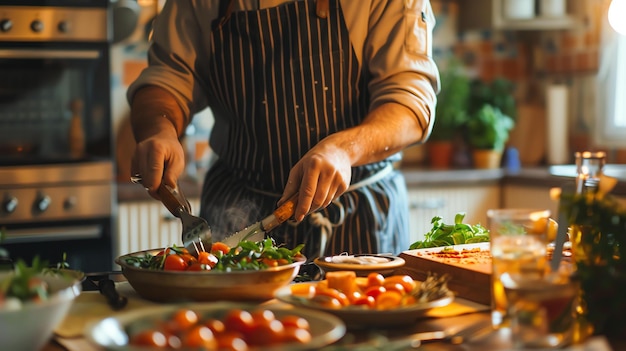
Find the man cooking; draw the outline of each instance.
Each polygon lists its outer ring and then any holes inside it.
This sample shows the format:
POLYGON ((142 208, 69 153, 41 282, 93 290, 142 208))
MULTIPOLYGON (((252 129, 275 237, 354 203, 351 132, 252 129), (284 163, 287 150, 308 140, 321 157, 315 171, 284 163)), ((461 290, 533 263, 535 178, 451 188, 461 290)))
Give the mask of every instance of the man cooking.
POLYGON ((215 241, 263 218, 297 192, 297 203, 293 219, 268 233, 279 243, 291 248, 304 242, 303 253, 311 259, 322 254, 400 252, 409 247, 407 188, 402 174, 393 168, 393 163, 400 160, 403 148, 426 140, 433 125, 439 74, 431 54, 432 32, 434 18, 429 0, 169 0, 155 20, 148 59, 149 65, 128 90, 133 130, 137 143, 131 171, 142 176, 143 184, 154 198, 161 182, 174 187, 184 168, 184 153, 180 140, 195 113, 209 107, 216 119, 209 141, 218 158, 206 174, 202 191, 200 215, 209 222, 215 241))

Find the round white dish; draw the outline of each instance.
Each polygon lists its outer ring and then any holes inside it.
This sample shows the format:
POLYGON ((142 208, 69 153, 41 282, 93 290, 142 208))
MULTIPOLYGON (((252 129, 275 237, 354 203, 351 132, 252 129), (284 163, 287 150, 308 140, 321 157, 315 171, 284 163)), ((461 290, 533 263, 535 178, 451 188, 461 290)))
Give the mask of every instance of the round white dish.
MULTIPOLYGON (((109 317, 90 324, 86 327, 85 336, 90 342, 106 350, 116 350, 133 351, 146 350, 142 347, 128 345, 129 339, 127 331, 131 326, 147 322, 166 319, 168 315, 183 305, 169 304, 168 305, 154 306, 139 309, 119 314, 113 317, 109 317)), ((266 348, 255 348, 255 351, 274 350, 315 350, 335 342, 343 337, 346 331, 345 324, 338 318, 323 312, 306 309, 295 309, 282 307, 265 307, 274 313, 279 318, 286 315, 297 315, 304 318, 309 322, 312 338, 310 343, 304 344, 291 343, 280 345, 272 345, 266 348)), ((259 308, 258 305, 232 302, 216 302, 214 303, 197 303, 184 305, 198 313, 203 317, 221 318, 229 311, 235 309, 243 309, 250 310, 259 308)))
POLYGON ((405 264, 405 260, 399 257, 387 255, 371 254, 356 254, 358 255, 344 256, 344 255, 320 257, 316 258, 314 262, 323 272, 336 271, 354 271, 357 276, 366 276, 370 273, 375 272, 385 275, 389 275, 396 269, 403 266, 405 264), (380 259, 381 262, 371 263, 351 263, 337 262, 337 258, 341 258, 344 257, 352 257, 357 258, 370 257, 380 259))
MULTIPOLYGON (((386 310, 369 309, 357 306, 343 308, 339 309, 327 308, 310 302, 307 297, 292 295, 292 286, 286 286, 277 290, 276 298, 282 302, 288 303, 295 306, 325 312, 333 315, 341 319, 349 329, 354 329, 376 327, 386 327, 400 325, 410 325, 427 312, 432 309, 449 305, 454 299, 453 293, 450 293, 444 297, 431 301, 423 303, 417 303, 407 306, 386 310)), ((293 285, 316 284, 318 282, 305 282, 303 283, 296 283, 293 285)), ((307 289, 297 288, 297 290, 304 291, 307 289)))

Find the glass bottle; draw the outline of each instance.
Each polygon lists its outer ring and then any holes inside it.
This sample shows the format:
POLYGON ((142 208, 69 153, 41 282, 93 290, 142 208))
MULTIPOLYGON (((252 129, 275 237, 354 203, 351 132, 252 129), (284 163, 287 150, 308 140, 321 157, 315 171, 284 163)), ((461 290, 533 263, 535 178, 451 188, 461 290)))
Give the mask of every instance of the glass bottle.
POLYGON ((599 186, 606 160, 606 154, 602 152, 585 152, 575 152, 577 171, 574 193, 569 201, 568 216, 569 232, 572 249, 572 256, 576 269, 576 277, 580 285, 579 300, 577 310, 578 327, 574 332, 573 338, 575 342, 583 341, 597 331, 598 320, 589 312, 596 309, 598 303, 593 296, 593 290, 590 285, 594 284, 594 280, 606 275, 606 265, 601 262, 604 256, 599 253, 596 246, 597 240, 602 237, 598 227, 593 225, 594 208, 593 204, 598 193, 599 186))

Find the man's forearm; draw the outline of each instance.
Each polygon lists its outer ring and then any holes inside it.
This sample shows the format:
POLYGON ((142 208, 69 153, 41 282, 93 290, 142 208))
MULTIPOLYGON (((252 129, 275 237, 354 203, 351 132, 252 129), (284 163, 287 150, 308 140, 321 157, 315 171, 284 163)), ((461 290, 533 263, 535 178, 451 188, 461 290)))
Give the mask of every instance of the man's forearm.
POLYGON ((162 88, 154 86, 147 86, 138 90, 133 97, 131 107, 131 123, 135 139, 139 142, 154 134, 164 127, 169 127, 173 125, 178 136, 182 138, 187 122, 179 106, 173 96, 166 90, 162 88))
POLYGON ((328 137, 328 141, 333 142, 348 152, 352 161, 352 166, 358 166, 382 160, 400 151, 406 147, 420 140, 425 132, 412 111, 403 105, 395 103, 386 103, 373 110, 360 125, 332 135, 328 137))

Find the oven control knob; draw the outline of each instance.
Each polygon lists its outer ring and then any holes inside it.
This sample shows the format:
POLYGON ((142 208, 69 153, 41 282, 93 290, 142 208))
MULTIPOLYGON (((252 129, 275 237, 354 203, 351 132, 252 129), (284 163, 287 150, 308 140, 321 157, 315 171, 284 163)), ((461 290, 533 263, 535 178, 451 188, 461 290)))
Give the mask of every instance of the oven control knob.
POLYGON ((9 19, 3 19, 1 20, 0 21, 0 31, 5 32, 7 32, 11 30, 13 26, 13 22, 9 19))
POLYGON ((44 25, 42 21, 38 20, 33 20, 35 21, 32 21, 30 26, 32 31, 36 32, 38 33, 43 31, 44 27, 44 25))
POLYGON ((3 203, 3 208, 6 213, 13 213, 16 209, 18 205, 19 202, 17 198, 13 196, 9 196, 7 197, 6 197, 3 203))
POLYGON ((43 212, 46 211, 49 207, 51 202, 51 198, 49 196, 44 194, 40 194, 35 203, 35 209, 39 211, 39 212, 43 212))
POLYGON ((64 200, 63 206, 65 210, 70 210, 76 207, 78 201, 76 197, 74 196, 70 196, 64 200))
POLYGON ((69 23, 66 21, 60 21, 57 26, 58 31, 62 33, 67 33, 69 30, 69 23))

